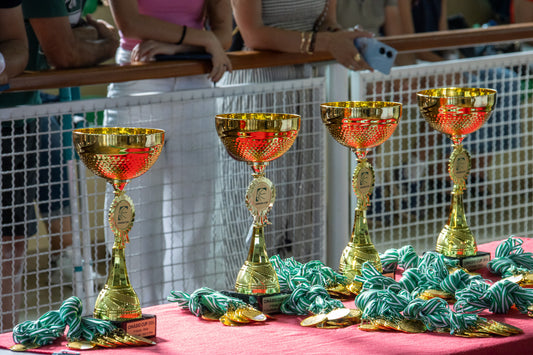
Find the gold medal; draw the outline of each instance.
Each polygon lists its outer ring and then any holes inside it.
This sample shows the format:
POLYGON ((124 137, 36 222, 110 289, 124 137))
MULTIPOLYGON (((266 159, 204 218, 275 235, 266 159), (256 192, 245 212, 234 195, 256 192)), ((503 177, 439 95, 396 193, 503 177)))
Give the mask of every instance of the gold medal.
POLYGON ((321 323, 325 322, 327 320, 327 316, 324 314, 318 314, 306 318, 300 322, 300 325, 305 327, 314 326, 321 323))
POLYGON ((233 321, 225 314, 219 318, 219 320, 220 322, 227 326, 234 326, 239 325, 239 324, 233 321))
POLYGON ((364 331, 370 332, 373 331, 377 331, 381 329, 377 326, 373 324, 369 323, 364 323, 366 324, 359 324, 358 329, 364 331))
POLYGON ((219 321, 220 315, 215 313, 209 312, 205 312, 207 313, 203 313, 201 316, 202 319, 212 321, 219 321))
POLYGON ((363 312, 359 309, 350 309, 349 308, 350 312, 346 317, 347 318, 353 323, 359 323, 361 319, 362 313, 363 312))
POLYGON ((347 308, 339 308, 335 309, 326 314, 327 320, 335 320, 343 318, 349 315, 350 314, 350 310, 347 308))
POLYGON ((136 335, 131 334, 127 334, 128 337, 142 344, 147 345, 155 345, 156 343, 156 342, 150 339, 136 335))
POLYGON ((67 343, 67 347, 71 349, 82 350, 87 350, 95 348, 96 346, 95 344, 89 341, 73 341, 67 343))
POLYGON ((17 343, 10 347, 10 350, 16 352, 23 352, 30 349, 35 349, 40 347, 40 345, 33 343, 27 343, 21 344, 23 343, 17 343))
POLYGON ((247 308, 243 309, 241 314, 246 318, 253 321, 265 321, 267 320, 267 316, 260 311, 253 308, 247 308))
POLYGON ((243 308, 241 308, 234 311, 229 311, 229 309, 226 313, 229 319, 230 318, 233 322, 240 323, 248 323, 251 321, 250 320, 243 316, 242 313, 243 308))
POLYGON ((422 321, 417 320, 407 319, 402 319, 402 320, 398 322, 398 330, 408 333, 422 333, 426 331, 426 328, 422 321))

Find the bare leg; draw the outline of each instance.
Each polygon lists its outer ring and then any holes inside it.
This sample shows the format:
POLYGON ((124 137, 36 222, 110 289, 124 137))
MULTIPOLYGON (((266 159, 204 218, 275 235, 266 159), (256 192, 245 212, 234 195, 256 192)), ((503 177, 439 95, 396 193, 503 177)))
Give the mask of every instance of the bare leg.
POLYGON ((66 248, 72 245, 72 237, 71 216, 64 216, 51 219, 48 229, 51 237, 51 248, 53 253, 58 253, 62 249, 66 248))
POLYGON ((1 323, 0 330, 3 332, 15 326, 17 322, 17 316, 16 312, 19 308, 21 298, 19 293, 21 289, 21 275, 23 263, 23 257, 26 251, 26 242, 25 237, 19 236, 15 237, 4 237, 2 240, 2 263, 1 272, 2 276, 1 291, 1 315, 0 319, 1 323))

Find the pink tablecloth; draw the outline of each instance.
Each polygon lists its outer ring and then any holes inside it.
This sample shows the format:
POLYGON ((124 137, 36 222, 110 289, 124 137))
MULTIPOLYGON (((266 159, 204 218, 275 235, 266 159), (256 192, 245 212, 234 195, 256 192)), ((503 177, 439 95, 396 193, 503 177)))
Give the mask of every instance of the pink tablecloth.
MULTIPOLYGON (((488 318, 509 323, 523 329, 525 333, 517 336, 485 338, 462 338, 444 334, 425 333, 421 334, 407 334, 396 332, 365 332, 358 330, 356 326, 339 329, 302 328, 299 323, 303 317, 279 315, 275 319, 262 324, 234 327, 223 326, 221 323, 202 320, 181 309, 174 303, 145 308, 143 312, 157 315, 157 345, 146 347, 91 350, 90 354, 184 354, 331 354, 433 354, 529 354, 533 346, 533 319, 513 309, 506 315, 495 315, 485 312, 480 315, 488 318)), ((65 349, 65 341, 53 346, 34 350, 34 352, 47 353, 65 349)), ((12 345, 11 333, 0 334, 0 347, 8 347, 12 345)), ((480 250, 493 253, 499 242, 480 245, 480 250)), ((533 251, 533 239, 523 238, 525 251, 533 251)), ((497 279, 486 270, 482 274, 488 278, 497 279)), ((344 303, 349 307, 353 307, 353 301, 344 303)))

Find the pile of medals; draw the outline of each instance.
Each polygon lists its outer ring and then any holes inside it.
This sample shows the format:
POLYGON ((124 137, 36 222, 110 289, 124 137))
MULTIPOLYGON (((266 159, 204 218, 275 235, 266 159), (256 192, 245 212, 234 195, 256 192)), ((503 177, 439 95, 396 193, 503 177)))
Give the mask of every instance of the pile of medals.
POLYGON ((257 322, 264 322, 271 317, 251 306, 239 299, 225 295, 222 293, 206 287, 203 287, 190 294, 180 291, 171 291, 167 299, 169 302, 177 302, 182 309, 187 309, 196 316, 205 320, 218 321, 227 326, 236 326, 250 324, 257 322))
POLYGON ((71 349, 82 350, 86 350, 96 348, 112 348, 130 346, 138 346, 155 345, 156 343, 152 340, 142 337, 126 333, 123 329, 118 328, 106 334, 100 334, 94 337, 91 341, 85 340, 71 341, 67 343, 67 347, 71 349))
POLYGON ((155 345, 154 341, 141 337, 129 334, 123 330, 118 328, 109 321, 81 316, 82 312, 82 305, 81 301, 78 297, 72 296, 63 302, 59 310, 50 311, 41 316, 37 321, 26 321, 16 325, 13 330, 13 339, 16 344, 9 348, 13 351, 25 351, 38 348, 52 343, 57 339, 63 337, 66 329, 69 328, 66 336, 69 348, 80 350, 99 347, 104 348, 112 348, 122 346, 136 346, 155 345))
POLYGON ((328 328, 342 328, 357 324, 360 322, 362 313, 359 309, 338 308, 326 313, 320 313, 306 318, 301 321, 300 325, 305 327, 328 328))
POLYGON ((357 282, 353 282, 348 284, 341 284, 331 285, 326 288, 331 297, 343 301, 347 301, 355 298, 359 294, 361 287, 361 283, 357 282))
POLYGON ((399 319, 373 318, 367 321, 362 321, 358 328, 360 330, 369 332, 374 331, 378 331, 382 330, 389 331, 399 331, 407 333, 422 333, 428 331, 422 321, 417 320, 405 319, 399 319))
MULTIPOLYGON (((373 318, 368 321, 362 321, 358 328, 360 330, 369 332, 376 331, 398 331, 406 333, 423 333, 428 330, 422 321, 411 319, 391 319, 379 318, 373 318)), ((491 320, 478 320, 475 324, 464 330, 454 332, 454 336, 474 338, 472 337, 510 336, 524 333, 521 329, 508 324, 491 320)), ((432 331, 438 333, 450 333, 450 328, 437 328, 432 331)))
POLYGON ((255 322, 262 322, 266 321, 270 317, 258 310, 250 306, 242 306, 235 309, 231 307, 223 314, 207 313, 200 316, 204 319, 209 320, 218 320, 223 324, 227 326, 236 326, 243 325, 255 322))

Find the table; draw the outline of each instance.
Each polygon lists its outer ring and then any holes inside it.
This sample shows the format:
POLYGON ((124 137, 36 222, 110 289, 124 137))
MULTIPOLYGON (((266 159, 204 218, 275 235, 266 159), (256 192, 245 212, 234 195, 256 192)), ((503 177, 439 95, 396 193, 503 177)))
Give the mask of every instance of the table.
MULTIPOLYGON (((513 309, 507 315, 495 315, 484 311, 481 316, 508 323, 523 329, 525 333, 509 337, 475 338, 463 338, 445 334, 428 333, 420 334, 408 334, 397 332, 362 332, 355 326, 338 329, 303 328, 298 323, 305 317, 276 315, 276 319, 264 323, 235 327, 223 326, 219 321, 206 321, 196 317, 188 311, 182 310, 174 303, 144 308, 142 313, 157 314, 157 346, 135 347, 96 350, 91 350, 88 355, 147 354, 284 354, 340 354, 347 353, 380 355, 381 354, 482 354, 529 354, 533 346, 533 319, 513 309)), ((66 349, 64 340, 59 346, 36 349, 32 352, 50 354, 54 351, 66 349)), ((0 348, 6 348, 13 344, 10 333, 0 334, 0 348)), ((500 241, 479 245, 479 250, 491 252, 494 256, 494 251, 500 241)), ((533 238, 522 238, 524 242, 524 250, 529 251, 533 250, 533 238)), ((500 278, 484 270, 482 276, 496 281, 500 278)), ((353 307, 353 301, 349 301, 344 303, 348 307, 353 307)))

